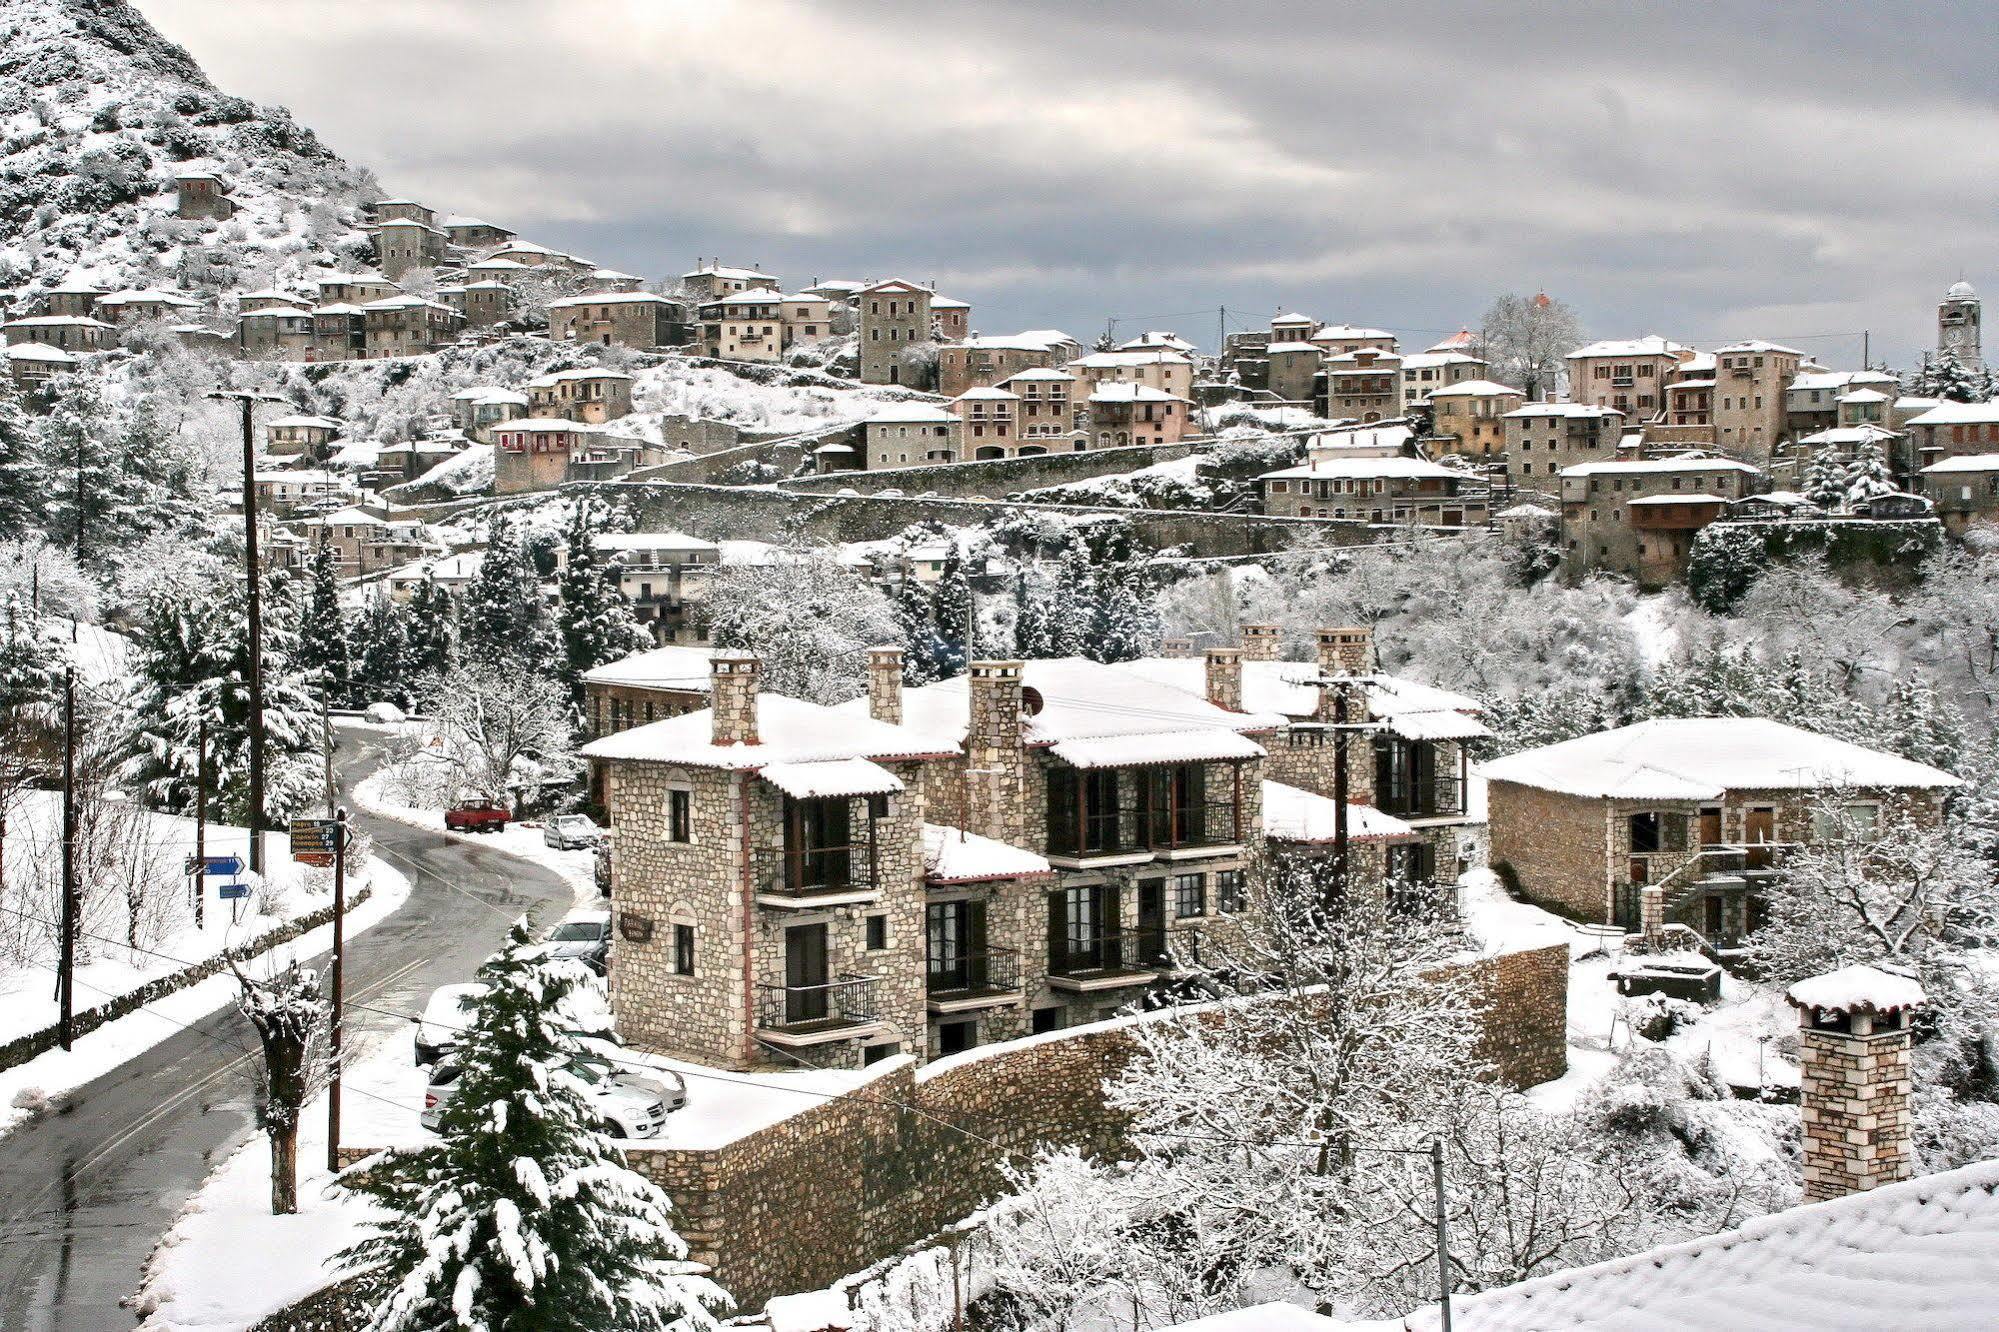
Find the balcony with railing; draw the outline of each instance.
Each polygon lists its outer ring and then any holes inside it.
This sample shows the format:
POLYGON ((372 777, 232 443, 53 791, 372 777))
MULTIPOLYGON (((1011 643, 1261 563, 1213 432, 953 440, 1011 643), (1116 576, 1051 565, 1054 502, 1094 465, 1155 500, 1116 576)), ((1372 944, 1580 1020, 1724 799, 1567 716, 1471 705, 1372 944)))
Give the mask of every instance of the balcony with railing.
POLYGON ((1243 840, 1239 771, 1227 764, 1191 764, 1138 769, 1052 770, 1048 790, 1048 856, 1071 865, 1224 854, 1243 840))
POLYGON ((1381 812, 1402 818, 1458 817, 1466 813, 1466 780, 1453 771, 1423 776, 1398 775, 1377 782, 1374 804, 1381 812))
POLYGON ((757 984, 757 1026, 761 1037, 783 1044, 810 1044, 848 1038, 879 1023, 878 977, 845 972, 833 980, 814 984, 757 984))
POLYGON ((1050 939, 1048 984, 1053 988, 1076 992, 1088 992, 1148 984, 1170 965, 1165 930, 1144 929, 1127 932, 1070 932, 1050 939))
POLYGON ((1016 949, 992 946, 979 951, 949 953, 928 959, 926 978, 927 1005, 931 1012, 955 1012, 1015 1002, 1021 995, 1020 956, 1016 949))
POLYGON ((873 799, 841 797, 802 799, 786 798, 783 847, 758 899, 762 905, 798 908, 850 905, 872 901, 879 893, 877 826, 873 799))

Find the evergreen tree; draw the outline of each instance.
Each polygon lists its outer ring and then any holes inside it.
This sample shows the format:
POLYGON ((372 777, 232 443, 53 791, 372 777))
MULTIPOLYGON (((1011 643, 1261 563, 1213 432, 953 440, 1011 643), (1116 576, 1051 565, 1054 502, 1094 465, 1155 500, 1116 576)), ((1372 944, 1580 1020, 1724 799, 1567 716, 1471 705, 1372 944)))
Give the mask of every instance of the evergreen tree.
POLYGON ((1030 660, 1052 656, 1050 639, 1052 628, 1046 593, 1039 580, 1024 569, 1016 580, 1015 652, 1020 658, 1030 660))
POLYGON ((932 619, 939 636, 948 643, 957 645, 957 657, 968 662, 977 651, 970 623, 974 607, 974 599, 965 563, 955 546, 946 557, 932 600, 932 619))
POLYGON ((58 703, 68 646, 50 623, 17 595, 10 595, 0 610, 0 715, 12 718, 26 711, 53 709, 58 703))
POLYGON ((1828 448, 1821 448, 1812 453, 1803 478, 1803 493, 1806 499, 1827 512, 1833 512, 1840 507, 1846 496, 1845 472, 1828 448))
POLYGON ((1871 729, 1878 743, 1911 760, 1954 772, 1958 768, 1965 744, 1961 715, 1939 696, 1921 672, 1911 672, 1896 681, 1882 710, 1878 725, 1871 729))
POLYGON ((385 1153, 346 1180, 345 1187, 383 1207, 389 1215, 339 1258, 373 1307, 370 1326, 385 1329, 510 1329, 514 1332, 591 1332, 603 1328, 690 1332, 717 1326, 712 1311, 730 1304, 727 1296, 686 1262, 687 1246, 674 1230, 668 1196, 627 1164, 622 1151, 597 1126, 585 1083, 609 1070, 591 1060, 563 1011, 565 998, 588 978, 580 963, 544 960, 525 929, 516 924, 504 949, 484 964, 476 978, 486 986, 453 1057, 462 1070, 441 1113, 437 1143, 385 1153))
POLYGON ((1989 375, 1983 366, 1967 367, 1948 354, 1927 357, 1921 367, 1909 377, 1908 390, 1911 395, 1960 402, 1986 401, 1989 393, 1989 375))
POLYGON ((1095 626, 1099 595, 1096 570, 1091 560, 1087 544, 1073 538, 1058 560, 1048 619, 1047 643, 1049 655, 1059 657, 1082 655, 1095 626))
POLYGON ((566 536, 566 560, 558 582, 560 633, 564 656, 564 681, 574 702, 581 702, 583 673, 651 646, 651 640, 635 617, 621 587, 616 561, 605 559, 594 543, 603 530, 601 510, 587 499, 576 504, 566 536))
POLYGON ((331 545, 323 540, 310 559, 308 573, 310 581, 301 625, 299 665, 313 688, 324 691, 330 699, 344 703, 350 699, 352 670, 346 615, 340 603, 336 561, 331 545))
POLYGON ((461 618, 462 648, 467 656, 487 663, 522 665, 554 673, 557 646, 541 596, 539 572, 517 527, 503 516, 496 517, 478 572, 467 585, 461 618))
POLYGON ((447 673, 457 664, 459 653, 456 606, 450 593, 438 584, 433 573, 427 573, 423 581, 413 590, 404 622, 408 673, 412 678, 447 673))
POLYGON ((1845 505, 1849 508, 1858 503, 1882 495, 1894 493, 1897 489, 1892 478, 1885 455, 1878 444, 1869 442, 1856 445, 1852 458, 1846 466, 1843 481, 1845 505))
POLYGON ((1124 561, 1099 570, 1099 592, 1090 639, 1084 650, 1093 660, 1108 662, 1132 661, 1144 655, 1157 636, 1141 567, 1135 561, 1124 561))
POLYGON ((356 701, 362 704, 383 700, 408 708, 413 675, 410 646, 402 615, 389 597, 380 594, 369 600, 355 622, 351 645, 356 701))
POLYGON ((120 518, 121 510, 128 508, 110 412, 95 378, 73 374, 59 377, 54 383, 54 404, 42 428, 45 507, 45 529, 51 542, 68 549, 81 566, 95 567, 103 556, 134 538, 120 518))
POLYGON ((33 421, 24 408, 10 375, 0 375, 0 540, 18 540, 30 532, 47 494, 49 480, 38 460, 39 438, 33 421))
POLYGON ((904 662, 904 683, 915 686, 931 683, 949 673, 950 651, 933 622, 933 607, 931 598, 916 578, 905 575, 897 585, 894 596, 895 612, 903 628, 905 649, 904 662))

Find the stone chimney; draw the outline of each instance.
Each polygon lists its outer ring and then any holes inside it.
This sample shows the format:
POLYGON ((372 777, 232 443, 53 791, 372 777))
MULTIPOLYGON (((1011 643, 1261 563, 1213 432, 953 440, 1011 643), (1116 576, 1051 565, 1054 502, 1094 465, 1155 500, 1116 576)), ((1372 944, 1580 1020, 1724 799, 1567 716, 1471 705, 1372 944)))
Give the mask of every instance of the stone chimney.
POLYGON ((1372 631, 1365 627, 1321 628, 1316 635, 1319 667, 1323 675, 1360 675, 1370 673, 1373 664, 1372 631))
POLYGON ((1281 638, 1279 626, 1270 624, 1241 625, 1241 644, 1244 661, 1278 661, 1281 638))
POLYGON ((761 662, 746 651, 716 651, 711 657, 712 739, 716 745, 758 744, 756 707, 759 690, 761 662))
POLYGON ((903 721, 902 699, 904 652, 900 647, 883 646, 867 649, 867 686, 870 717, 878 721, 899 724, 903 721))
POLYGON ((1236 712, 1243 711, 1242 701, 1243 695, 1242 663, 1245 656, 1243 648, 1208 648, 1205 653, 1205 679, 1207 700, 1216 707, 1236 712))
POLYGON ((1919 981, 1868 965, 1855 965, 1796 983, 1785 996, 1799 1012, 1804 1197, 1808 1202, 1834 1198, 1907 1179, 1913 1171, 1909 1017, 1928 1001, 1919 981))
POLYGON ((974 660, 968 666, 969 713, 966 740, 966 830, 1025 848, 1029 846, 1025 802, 1026 751, 1024 742, 1023 663, 1017 660, 974 660))

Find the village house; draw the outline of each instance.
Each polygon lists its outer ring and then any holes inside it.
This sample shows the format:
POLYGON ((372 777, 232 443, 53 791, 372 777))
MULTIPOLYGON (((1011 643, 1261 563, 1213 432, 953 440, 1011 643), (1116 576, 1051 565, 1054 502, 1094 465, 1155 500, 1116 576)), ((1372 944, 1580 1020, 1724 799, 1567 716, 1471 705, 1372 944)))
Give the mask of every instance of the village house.
POLYGON ((365 507, 354 506, 290 523, 295 534, 303 540, 308 555, 323 544, 332 549, 339 576, 346 578, 384 573, 414 559, 430 549, 419 523, 409 520, 390 520, 365 507))
POLYGON ((24 393, 40 390, 56 375, 73 372, 80 363, 74 354, 38 342, 24 342, 5 346, 8 373, 16 387, 24 393))
POLYGON ((1764 479, 1759 469, 1735 460, 1692 456, 1589 462, 1562 469, 1560 476, 1564 568, 1572 578, 1596 569, 1625 574, 1647 588, 1663 587, 1683 574, 1698 530, 1728 515, 1730 503, 1753 493, 1764 479))
MULTIPOLYGON (((603 556, 618 561, 618 582, 637 619, 660 644, 702 642, 705 630, 696 613, 707 594, 709 583, 721 562, 721 548, 715 544, 677 531, 622 534, 601 534, 594 539, 594 548, 603 556)), ((699 684, 705 689, 705 672, 699 684)))
MULTIPOLYGON (((836 335, 833 325, 836 306, 831 299, 812 293, 794 293, 782 296, 780 314, 783 346, 786 350, 795 345, 828 339, 836 335)), ((938 302, 933 299, 933 312, 938 302)))
POLYGON ((450 244, 461 249, 475 252, 486 251, 502 246, 516 239, 517 232, 473 217, 451 216, 442 221, 441 228, 450 244))
POLYGON ((601 368, 578 368, 546 374, 529 381, 526 386, 529 410, 525 415, 567 419, 593 425, 601 425, 628 415, 632 412, 633 377, 622 372, 601 368))
MULTIPOLYGON (((1019 395, 998 387, 971 388, 950 401, 948 407, 960 420, 959 436, 967 460, 990 460, 1013 456, 1017 440, 1016 430, 1021 401, 1019 395)), ((1045 446, 1037 446, 1034 452, 1045 452, 1045 446)))
POLYGON ((400 295, 367 303, 361 307, 365 355, 372 359, 425 354, 456 341, 463 329, 464 317, 445 304, 410 295, 400 295))
POLYGON ((434 210, 414 200, 397 198, 369 202, 363 207, 373 221, 402 221, 417 222, 427 226, 436 226, 437 218, 434 210))
POLYGON ((1193 431, 1191 400, 1145 383, 1129 382, 1100 383, 1087 397, 1084 433, 1076 442, 1076 448, 1084 447, 1084 441, 1093 440, 1096 448, 1174 444, 1193 431))
POLYGON ((564 418, 525 417, 493 425, 491 432, 495 453, 494 493, 502 495, 554 489, 568 480, 571 457, 585 455, 596 442, 589 426, 564 418))
POLYGON ((376 452, 374 465, 363 473, 363 484, 378 488, 415 481, 436 467, 455 456, 466 446, 464 441, 447 438, 424 438, 383 445, 376 452))
POLYGON ((116 328, 111 324, 86 316, 51 314, 8 320, 0 329, 8 345, 38 344, 73 354, 101 351, 116 345, 116 328))
POLYGON ((1192 358, 1198 355, 1198 347, 1176 333, 1164 330, 1149 330, 1117 344, 1116 349, 1122 351, 1136 351, 1165 350, 1175 352, 1192 358))
POLYGON ((734 293, 755 289, 779 290, 779 282, 776 277, 754 268, 740 268, 725 266, 713 261, 698 262, 696 269, 680 275, 680 284, 688 299, 697 305, 734 293))
POLYGON ((237 201, 229 194, 227 182, 219 175, 203 170, 175 174, 176 198, 176 215, 182 219, 197 220, 227 221, 234 216, 239 206, 237 201))
POLYGON ((1702 431, 1699 435, 1686 437, 1688 442, 1713 443, 1713 399, 1716 382, 1712 355, 1701 354, 1683 363, 1680 371, 1666 385, 1666 409, 1662 421, 1679 431, 1702 431), (1695 363, 1704 360, 1708 363, 1703 371, 1694 369, 1695 363))
POLYGON ((1859 423, 1842 419, 1840 405, 1846 395, 1857 390, 1869 390, 1890 402, 1900 393, 1899 382, 1894 375, 1876 371, 1831 371, 1804 369, 1790 382, 1785 392, 1786 431, 1796 438, 1839 425, 1859 423))
POLYGON ((1507 453, 1509 414, 1518 411, 1525 403, 1524 391, 1486 379, 1464 379, 1429 392, 1428 400, 1432 413, 1431 432, 1425 441, 1432 453, 1486 459, 1507 453))
POLYGON ((1771 465, 1769 471, 1775 485, 1792 490, 1801 488, 1809 474, 1812 461, 1822 454, 1836 461, 1842 468, 1856 459, 1863 450, 1877 450, 1884 460, 1894 460, 1905 452, 1902 435, 1873 424, 1828 427, 1794 440, 1771 465))
POLYGON ((367 315, 362 306, 346 303, 336 303, 311 308, 311 341, 305 352, 305 359, 315 362, 328 362, 364 359, 367 355, 367 315))
POLYGON ((378 212, 378 219, 372 226, 375 262, 382 273, 392 280, 400 278, 412 270, 436 268, 445 259, 446 234, 431 223, 412 217, 381 217, 378 212))
POLYGON ((1539 402, 1518 407, 1502 416, 1509 478, 1516 489, 1537 490, 1553 495, 1560 490, 1556 479, 1562 470, 1579 464, 1614 459, 1626 417, 1618 409, 1579 403, 1539 402))
POLYGON ((471 584, 483 562, 483 551, 472 550, 445 556, 417 560, 390 571, 386 578, 391 600, 399 604, 407 604, 418 588, 427 582, 434 582, 437 587, 457 597, 471 584))
POLYGON ((870 284, 858 296, 858 334, 861 382, 869 384, 904 384, 913 388, 928 388, 934 377, 921 362, 906 360, 906 355, 917 345, 935 341, 931 304, 934 293, 926 287, 900 278, 870 284))
POLYGON ((1311 332, 1310 339, 1330 356, 1339 356, 1370 349, 1393 356, 1399 354, 1399 342, 1393 334, 1383 329, 1343 324, 1326 324, 1311 332))
POLYGON ((1184 353, 1169 349, 1101 352, 1080 356, 1063 367, 1078 380, 1080 393, 1085 396, 1097 389, 1115 385, 1140 385, 1179 399, 1192 399, 1194 366, 1192 359, 1184 353))
POLYGON ((1398 417, 1404 412, 1401 391, 1400 356, 1374 346, 1328 355, 1325 360, 1325 416, 1370 422, 1398 417))
POLYGON ((453 424, 470 439, 491 444, 491 430, 494 426, 530 415, 528 395, 494 385, 485 385, 459 391, 449 398, 453 424))
POLYGON ((483 281, 496 281, 511 286, 533 271, 529 265, 510 259, 490 257, 462 266, 461 275, 466 282, 483 281))
POLYGON ((1694 355, 1693 349, 1654 334, 1632 339, 1596 341, 1569 353, 1566 359, 1571 400, 1577 403, 1614 409, 1633 422, 1652 422, 1666 407, 1665 385, 1673 378, 1682 363, 1694 355))
POLYGON ((367 272, 325 274, 313 280, 318 292, 316 305, 347 304, 358 306, 402 294, 400 286, 382 274, 367 272))
POLYGON ((939 339, 948 341, 960 339, 968 335, 972 308, 969 302, 933 293, 930 305, 935 330, 939 339))
POLYGON ((1469 381, 1483 380, 1487 367, 1485 361, 1458 351, 1433 352, 1411 354, 1402 358, 1402 395, 1405 408, 1425 403, 1436 390, 1469 381))
POLYGON ((150 320, 186 320, 205 308, 202 302, 179 294, 151 289, 126 289, 106 294, 96 302, 97 317, 116 325, 125 326, 150 320))
POLYGON ((1307 342, 1320 325, 1314 317, 1295 312, 1288 312, 1275 315, 1270 322, 1265 350, 1281 346, 1307 342))
POLYGON ((553 274, 570 278, 580 278, 597 267, 592 263, 573 255, 532 242, 516 239, 503 245, 486 256, 487 261, 504 261, 516 263, 527 269, 546 269, 553 274))
POLYGON ((511 315, 514 300, 512 288, 500 281, 485 280, 439 286, 436 291, 437 299, 459 313, 467 329, 485 329, 504 321, 511 315))
POLYGON ((1325 356, 1323 349, 1309 341, 1298 339, 1273 343, 1268 347, 1264 387, 1276 398, 1284 402, 1310 408, 1323 391, 1322 379, 1325 356))
POLYGON ((862 465, 869 470, 954 462, 961 459, 962 426, 957 414, 929 404, 913 402, 888 405, 863 422, 864 450, 862 465))
POLYGON ((342 430, 341 422, 332 418, 314 415, 288 415, 265 422, 266 437, 265 452, 274 457, 297 457, 303 454, 316 461, 323 460, 342 430))
POLYGON ((585 738, 593 740, 711 706, 711 662, 714 650, 704 646, 670 645, 641 651, 583 673, 585 738))
POLYGON ((1519 753, 1479 766, 1488 785, 1492 864, 1527 898, 1577 919, 1643 930, 1646 909, 1658 920, 1687 927, 1715 947, 1736 947, 1758 921, 1756 896, 1790 850, 1828 836, 1818 809, 1828 800, 1859 827, 1885 826, 1891 818, 1941 819, 1944 798, 1962 784, 1948 772, 1766 719, 1701 718, 1653 720, 1519 753), (1642 897, 1649 888, 1658 900, 1648 909, 1642 897))
POLYGON ((805 294, 821 296, 836 305, 851 308, 858 295, 868 284, 850 279, 816 279, 800 289, 805 294))
POLYGON ((1796 380, 1803 353, 1766 341, 1750 340, 1715 349, 1717 368, 1712 413, 1715 445, 1766 466, 1778 444, 1789 437, 1786 425, 1788 387, 1796 380))
POLYGON ((757 288, 728 294, 704 303, 699 309, 702 350, 707 356, 742 361, 777 362, 785 347, 783 322, 784 296, 775 290, 757 288))
POLYGON ((1017 372, 1001 381, 997 387, 1017 395, 1019 402, 1016 412, 1016 435, 1021 442, 1053 449, 1060 447, 1060 442, 1072 433, 1076 425, 1075 378, 1064 371, 1044 367, 1017 372))
POLYGON ((554 339, 622 346, 642 351, 685 344, 691 337, 686 308, 678 302, 650 292, 600 291, 549 302, 549 336, 554 339))
POLYGON ((82 318, 94 318, 96 302, 108 293, 108 289, 99 286, 75 274, 71 274, 55 287, 44 293, 40 303, 40 314, 47 316, 64 316, 82 318))
POLYGON ((259 471, 254 474, 253 486, 260 509, 282 517, 313 510, 337 509, 354 502, 359 492, 351 478, 321 469, 289 470, 259 471))
POLYGON ((307 360, 315 350, 315 312, 289 305, 274 304, 242 312, 237 317, 236 340, 241 357, 251 360, 307 360))
POLYGON ((1960 537, 1974 524, 1999 521, 1999 452, 1945 457, 1921 469, 1919 476, 1920 493, 1932 502, 1935 514, 1949 532, 1960 537))
POLYGON ((1377 523, 1438 525, 1455 527, 1483 523, 1487 515, 1487 501, 1474 475, 1416 457, 1372 457, 1334 456, 1312 460, 1301 466, 1264 473, 1258 478, 1266 514, 1281 517, 1339 519, 1377 523))
POLYGON ((1919 472, 1944 459, 1972 454, 1999 452, 1999 400, 1972 403, 1943 402, 1906 420, 1908 443, 1905 457, 1896 461, 1909 465, 1912 472, 1919 472))
POLYGON ((938 393, 954 397, 971 388, 999 385, 1026 370, 1060 370, 1081 354, 1080 344, 1061 330, 1045 329, 1004 336, 971 334, 961 341, 938 347, 938 393))

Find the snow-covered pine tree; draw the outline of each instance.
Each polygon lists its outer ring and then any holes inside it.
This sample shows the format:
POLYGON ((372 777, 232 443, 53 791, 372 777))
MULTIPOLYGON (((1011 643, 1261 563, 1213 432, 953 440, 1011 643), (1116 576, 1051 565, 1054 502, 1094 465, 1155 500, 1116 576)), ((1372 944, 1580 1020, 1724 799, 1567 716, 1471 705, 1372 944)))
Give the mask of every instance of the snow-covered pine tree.
POLYGON ((0 540, 19 540, 32 530, 48 489, 49 479, 38 462, 39 432, 22 403, 11 376, 0 374, 0 540))
POLYGON ((413 589, 404 623, 407 646, 407 668, 411 678, 440 675, 452 669, 458 662, 457 608, 451 594, 437 582, 433 573, 427 573, 424 579, 413 589))
POLYGON ((478 571, 466 586, 460 618, 461 648, 467 656, 488 662, 521 665, 555 674, 557 644, 540 594, 540 577, 519 527, 504 516, 494 517, 489 542, 478 571))
POLYGON ((1845 470, 1834 456, 1831 449, 1822 447, 1813 452, 1805 470, 1802 493, 1806 499, 1827 512, 1833 512, 1840 508, 1846 496, 1845 470))
POLYGON ((379 1331, 589 1332, 612 1327, 640 1332, 692 1332, 717 1326, 713 1311, 730 1306, 726 1294, 686 1263, 687 1246, 674 1229, 668 1196, 627 1164, 622 1151, 599 1128, 577 1069, 587 1052, 560 1012, 567 994, 588 980, 580 963, 546 960, 521 924, 514 925, 506 946, 479 970, 484 991, 453 1056, 462 1070, 441 1113, 439 1141, 416 1149, 392 1149, 343 1179, 344 1186, 390 1214, 337 1260, 357 1277, 379 1331))
POLYGON ((98 381, 94 376, 67 374, 52 380, 53 407, 43 422, 41 460, 44 473, 44 529, 52 543, 64 546, 86 568, 96 568, 106 555, 132 538, 118 517, 127 500, 117 453, 115 426, 98 381))
POLYGON ((1941 698, 1921 671, 1911 671, 1896 680, 1872 730, 1877 743, 1911 760, 1949 771, 1957 770, 1964 746, 1963 720, 1957 709, 1941 698))
POLYGON ((18 595, 9 595, 0 610, 0 714, 12 717, 25 711, 53 709, 57 703, 68 646, 51 624, 18 595))
MULTIPOLYGON (((975 652, 970 623, 973 614, 974 600, 967 569, 961 554, 954 545, 943 564, 932 602, 932 619, 939 636, 954 648, 953 656, 960 662, 969 661, 975 652)), ((950 669, 941 670, 940 675, 956 674, 961 667, 954 666, 950 669)))
POLYGON ((1948 355, 1926 356, 1921 367, 1909 377, 1908 391, 1912 396, 1943 399, 1958 402, 1974 402, 1986 400, 1988 376, 1983 366, 1973 368, 1962 365, 1956 358, 1948 355))
POLYGON ((331 700, 345 704, 350 699, 352 671, 346 611, 340 603, 337 564, 332 546, 323 540, 310 559, 305 605, 300 627, 299 665, 312 689, 324 691, 331 700))
POLYGON ((652 646, 650 638, 638 622, 622 590, 616 561, 608 559, 596 548, 596 537, 605 530, 602 511, 593 501, 581 500, 575 505, 566 534, 566 560, 558 580, 560 633, 564 655, 564 680, 574 702, 581 703, 583 673, 652 646))
POLYGON ((1048 603, 1047 647, 1050 656, 1063 657, 1083 655, 1095 625, 1099 596, 1098 572, 1091 559, 1087 543, 1073 537, 1058 558, 1052 595, 1048 603))
POLYGON ((933 600, 916 578, 906 575, 897 583, 893 596, 895 612, 902 626, 905 649, 904 662, 904 682, 912 687, 934 682, 946 673, 948 649, 933 621, 933 600))
POLYGON ((1895 493, 1896 489, 1885 454, 1878 444, 1866 442, 1856 446, 1846 467, 1843 479, 1844 507, 1850 508, 1857 503, 1882 495, 1895 493))
POLYGON ((377 594, 369 599, 354 624, 351 642, 355 701, 361 705, 384 700, 407 708, 413 675, 410 647, 403 616, 389 597, 377 594))
POLYGON ((1092 635, 1085 651, 1092 659, 1105 662, 1118 662, 1134 660, 1144 655, 1157 641, 1157 628, 1142 566, 1131 559, 1104 567, 1098 575, 1099 594, 1092 635))

